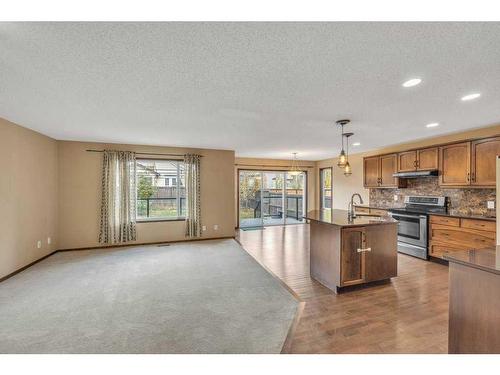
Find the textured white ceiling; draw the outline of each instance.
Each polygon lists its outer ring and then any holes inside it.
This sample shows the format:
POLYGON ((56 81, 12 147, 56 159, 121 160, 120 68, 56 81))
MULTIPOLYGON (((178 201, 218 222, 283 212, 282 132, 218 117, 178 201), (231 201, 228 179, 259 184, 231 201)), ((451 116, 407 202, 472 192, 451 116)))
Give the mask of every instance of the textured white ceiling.
POLYGON ((292 152, 298 152, 299 159, 318 160, 336 155, 339 150, 339 131, 333 124, 338 119, 349 118, 353 121, 348 130, 356 132, 350 141, 363 144, 354 151, 364 151, 387 145, 500 123, 500 23, 0 23, 0 116, 58 139, 231 149, 243 157, 290 158, 292 152), (423 84, 409 89, 401 88, 401 82, 415 76, 423 78, 423 84), (470 102, 460 102, 460 96, 475 91, 483 93, 481 99, 470 102), (425 123, 440 122, 439 128, 426 129, 425 123))

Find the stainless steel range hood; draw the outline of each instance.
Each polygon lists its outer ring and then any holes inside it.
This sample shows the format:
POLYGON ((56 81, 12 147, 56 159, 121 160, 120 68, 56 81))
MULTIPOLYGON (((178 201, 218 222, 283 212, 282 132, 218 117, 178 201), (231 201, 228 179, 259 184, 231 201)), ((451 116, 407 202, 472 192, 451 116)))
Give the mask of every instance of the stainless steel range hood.
POLYGON ((417 171, 405 172, 395 173, 394 172, 393 177, 405 178, 409 178, 430 177, 437 177, 438 175, 438 170, 431 170, 429 171, 417 171))

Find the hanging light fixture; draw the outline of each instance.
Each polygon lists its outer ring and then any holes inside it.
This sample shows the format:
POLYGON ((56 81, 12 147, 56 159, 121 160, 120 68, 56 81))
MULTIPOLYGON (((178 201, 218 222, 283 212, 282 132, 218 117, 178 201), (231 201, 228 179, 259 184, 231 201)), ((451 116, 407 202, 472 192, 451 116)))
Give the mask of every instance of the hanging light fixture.
POLYGON ((345 168, 346 163, 347 159, 346 154, 344 150, 344 125, 346 125, 351 121, 349 120, 346 119, 342 120, 337 120, 336 124, 341 126, 341 132, 342 148, 338 158, 339 159, 337 165, 337 166, 341 168, 345 168))
POLYGON ((345 133, 344 135, 346 138, 346 161, 344 169, 344 175, 347 177, 351 176, 352 172, 352 171, 348 158, 349 137, 350 137, 355 134, 353 133, 345 133))
POLYGON ((294 152, 293 155, 292 163, 291 168, 287 173, 290 175, 296 176, 303 172, 299 169, 297 159, 297 152, 294 152))

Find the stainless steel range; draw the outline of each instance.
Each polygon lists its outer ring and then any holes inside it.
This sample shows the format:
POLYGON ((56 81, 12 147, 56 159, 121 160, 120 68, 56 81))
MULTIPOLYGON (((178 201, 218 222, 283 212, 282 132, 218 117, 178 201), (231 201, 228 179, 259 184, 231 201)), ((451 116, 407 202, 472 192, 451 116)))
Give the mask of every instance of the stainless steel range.
POLYGON ((405 196, 404 201, 406 207, 402 208, 389 209, 390 215, 399 222, 398 229, 398 252, 410 255, 424 259, 428 259, 428 215, 434 213, 447 213, 447 201, 446 197, 425 196, 405 196))

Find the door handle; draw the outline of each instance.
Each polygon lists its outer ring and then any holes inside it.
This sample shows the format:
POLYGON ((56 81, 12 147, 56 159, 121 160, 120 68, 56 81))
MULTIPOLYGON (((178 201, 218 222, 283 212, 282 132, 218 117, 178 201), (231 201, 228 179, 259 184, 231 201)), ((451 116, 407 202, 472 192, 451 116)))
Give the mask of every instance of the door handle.
POLYGON ((367 247, 369 248, 358 248, 357 251, 358 253, 365 252, 369 252, 371 251, 371 247, 367 247))

